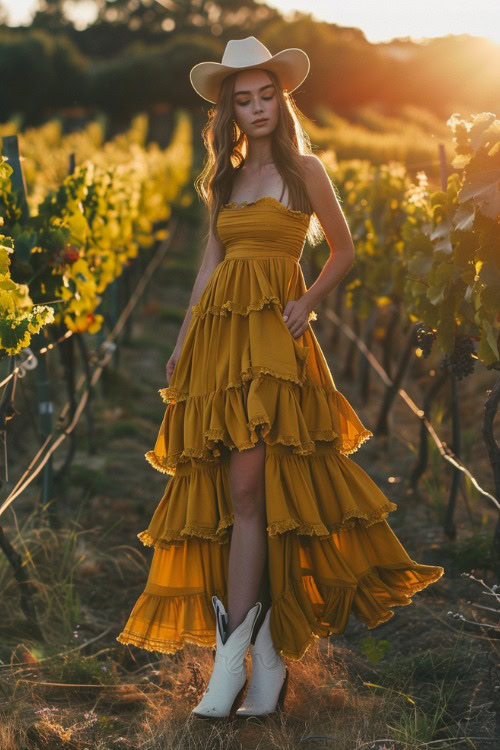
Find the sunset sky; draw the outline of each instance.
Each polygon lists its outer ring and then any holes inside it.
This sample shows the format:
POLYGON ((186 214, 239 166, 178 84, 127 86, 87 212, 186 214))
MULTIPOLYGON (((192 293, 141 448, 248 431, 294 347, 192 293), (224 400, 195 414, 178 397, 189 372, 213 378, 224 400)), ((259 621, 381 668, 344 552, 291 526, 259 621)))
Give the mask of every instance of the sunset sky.
MULTIPOLYGON (((416 39, 466 33, 487 38, 500 44, 500 0, 421 0, 417 3, 403 2, 399 0, 386 0, 376 3, 371 0, 352 0, 340 2, 333 0, 267 0, 267 4, 277 8, 286 15, 295 9, 310 13, 317 19, 336 23, 342 26, 351 26, 361 29, 370 42, 388 41, 394 38, 409 37, 416 39)), ((9 25, 29 24, 32 13, 38 4, 38 0, 0 0, 0 5, 9 12, 9 25)), ((67 5, 69 15, 77 27, 84 27, 94 20, 96 4, 93 0, 68 0, 67 5)))

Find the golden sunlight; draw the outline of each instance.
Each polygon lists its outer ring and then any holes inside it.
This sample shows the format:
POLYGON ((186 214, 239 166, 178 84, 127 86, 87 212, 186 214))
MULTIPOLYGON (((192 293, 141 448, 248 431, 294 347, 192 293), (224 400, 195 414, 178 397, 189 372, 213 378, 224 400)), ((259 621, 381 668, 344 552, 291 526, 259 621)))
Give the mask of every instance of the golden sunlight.
MULTIPOLYGON (((255 0, 275 8, 288 18, 295 11, 311 14, 315 19, 361 30, 369 41, 373 43, 389 41, 395 38, 410 38, 414 40, 452 35, 466 34, 482 37, 500 44, 500 4, 492 0, 477 0, 473 3, 463 0, 425 0, 412 4, 410 13, 407 4, 396 0, 384 0, 383 4, 375 4, 370 0, 352 0, 348 3, 338 3, 331 0, 255 0)), ((28 25, 39 4, 37 0, 3 0, 2 5, 6 12, 9 26, 28 25)), ((66 3, 65 12, 77 28, 84 28, 95 21, 98 3, 94 0, 74 0, 66 3)), ((155 0, 168 7, 168 0, 155 0)), ((144 0, 145 4, 154 0, 144 0)))

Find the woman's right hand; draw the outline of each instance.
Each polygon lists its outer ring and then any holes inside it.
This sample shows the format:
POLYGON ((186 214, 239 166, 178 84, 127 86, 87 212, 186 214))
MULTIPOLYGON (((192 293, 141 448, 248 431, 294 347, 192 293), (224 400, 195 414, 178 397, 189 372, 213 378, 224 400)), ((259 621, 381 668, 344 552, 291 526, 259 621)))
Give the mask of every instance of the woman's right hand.
POLYGON ((176 364, 179 356, 180 349, 176 346, 166 365, 166 375, 167 385, 170 385, 170 381, 176 364))

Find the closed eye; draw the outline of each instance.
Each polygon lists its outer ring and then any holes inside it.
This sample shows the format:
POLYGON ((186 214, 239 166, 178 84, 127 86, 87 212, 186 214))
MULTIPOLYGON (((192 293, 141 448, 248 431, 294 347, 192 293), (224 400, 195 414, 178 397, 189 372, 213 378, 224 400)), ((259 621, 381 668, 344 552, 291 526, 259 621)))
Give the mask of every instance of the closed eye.
MULTIPOLYGON (((250 102, 248 101, 244 102, 238 102, 239 105, 244 106, 248 104, 250 102)), ((272 96, 268 97, 262 97, 265 101, 270 100, 274 97, 272 96)))

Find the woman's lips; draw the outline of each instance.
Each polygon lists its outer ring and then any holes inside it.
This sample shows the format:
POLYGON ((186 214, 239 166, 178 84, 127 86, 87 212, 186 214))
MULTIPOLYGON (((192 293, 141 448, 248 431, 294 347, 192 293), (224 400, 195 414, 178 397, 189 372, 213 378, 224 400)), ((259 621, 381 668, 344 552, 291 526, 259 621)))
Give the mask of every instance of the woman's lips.
POLYGON ((263 124, 268 121, 267 118, 266 118, 254 122, 253 124, 257 125, 262 124, 263 124))

